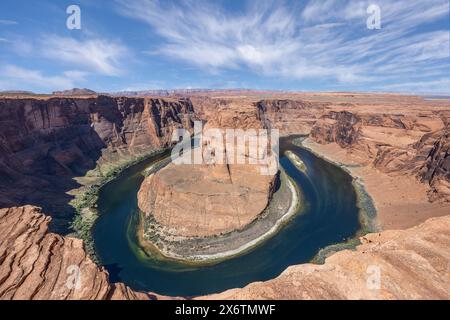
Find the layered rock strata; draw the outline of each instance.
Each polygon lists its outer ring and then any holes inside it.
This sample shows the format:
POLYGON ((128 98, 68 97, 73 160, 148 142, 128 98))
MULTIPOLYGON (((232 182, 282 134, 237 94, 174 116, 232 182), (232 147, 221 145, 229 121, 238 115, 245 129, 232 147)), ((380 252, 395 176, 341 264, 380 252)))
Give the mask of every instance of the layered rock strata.
MULTIPOLYGON (((345 250, 334 254, 327 259, 324 265, 316 265, 308 264, 291 266, 275 279, 263 282, 253 283, 241 289, 234 289, 215 295, 196 298, 200 299, 450 299, 450 257, 448 249, 450 245, 450 216, 429 219, 423 224, 407 230, 391 231, 367 235, 362 238, 362 244, 354 251, 345 250), (379 281, 374 279, 379 274, 379 281)), ((49 233, 48 226, 50 218, 41 213, 39 209, 27 206, 19 208, 0 209, 0 299, 132 299, 168 299, 157 294, 136 292, 122 284, 112 284, 108 282, 108 273, 93 263, 84 252, 81 240, 49 233)))
POLYGON ((430 188, 429 195, 431 201, 450 201, 449 146, 449 125, 442 113, 431 113, 427 115, 410 115, 366 113, 343 111, 338 112, 332 111, 322 116, 315 124, 311 131, 311 139, 319 144, 335 143, 353 156, 359 158, 360 162, 371 165, 381 172, 391 175, 405 175, 416 176, 420 180, 427 183, 430 188))
POLYGON ((309 134, 312 128, 320 116, 323 114, 328 103, 313 103, 303 100, 281 99, 274 99, 270 100, 262 100, 256 103, 260 118, 267 127, 279 129, 282 135, 303 134, 309 134))
POLYGON ((361 238, 362 244, 354 251, 347 250, 336 253, 329 257, 323 265, 304 264, 289 267, 277 278, 264 282, 253 283, 242 289, 229 290, 219 294, 206 297, 208 299, 357 299, 450 299, 450 271, 449 267, 450 255, 448 248, 450 244, 450 216, 427 220, 424 224, 407 230, 397 231, 387 231, 375 234, 369 234, 361 238))
POLYGON ((41 213, 39 209, 29 206, 0 209, 0 300, 80 300, 103 299, 148 299, 157 297, 148 294, 135 292, 122 284, 109 284, 108 279, 108 273, 103 269, 90 260, 83 248, 82 240, 62 236, 48 232, 48 226, 51 218, 41 213))
MULTIPOLYGON (((211 162, 202 151, 203 164, 171 164, 158 172, 147 177, 143 183, 138 195, 140 209, 147 215, 153 216, 156 222, 168 228, 174 236, 199 237, 218 235, 241 229, 254 220, 267 206, 274 190, 276 171, 269 175, 261 175, 261 165, 250 164, 250 155, 247 149, 242 149, 244 164, 226 163, 225 158, 228 153, 234 152, 236 160, 239 152, 233 149, 227 149, 225 139, 220 142, 223 154, 223 160, 218 162, 211 162)), ((210 120, 205 127, 204 131, 211 129, 223 129, 220 134, 225 136, 225 129, 257 130, 265 128, 257 116, 257 109, 251 105, 247 106, 243 105, 235 106, 229 105, 217 112, 215 119, 210 120)), ((218 145, 213 146, 214 142, 205 140, 203 147, 211 147, 213 151, 218 145)), ((261 159, 255 159, 264 161, 265 154, 261 159)))
POLYGON ((89 170, 98 169, 88 180, 106 174, 111 166, 137 157, 150 151, 168 146, 171 142, 172 129, 180 127, 191 128, 193 107, 190 101, 185 99, 171 100, 132 98, 113 98, 105 96, 87 98, 14 99, 0 99, 0 179, 0 207, 7 207, 25 204, 32 204, 42 207, 55 218, 56 230, 64 232, 73 214, 72 208, 67 205, 72 197, 66 192, 81 186, 73 177, 85 176, 89 170))
POLYGON ((450 125, 447 123, 446 128, 429 136, 424 136, 419 143, 414 146, 420 155, 420 159, 426 157, 425 162, 420 168, 418 174, 422 181, 427 182, 431 187, 429 194, 431 200, 434 201, 445 200, 450 202, 450 125))

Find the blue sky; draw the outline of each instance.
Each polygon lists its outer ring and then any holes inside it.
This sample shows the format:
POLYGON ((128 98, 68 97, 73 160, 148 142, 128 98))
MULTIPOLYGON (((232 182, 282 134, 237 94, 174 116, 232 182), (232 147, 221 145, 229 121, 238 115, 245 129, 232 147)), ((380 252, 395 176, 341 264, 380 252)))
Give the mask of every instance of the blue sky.
POLYGON ((223 0, 219 1, 91 0, 68 1, 60 0, 1 0, 0 5, 0 90, 29 90, 37 92, 47 92, 75 87, 86 87, 100 92, 131 90, 189 88, 240 88, 315 91, 391 91, 421 93, 450 93, 449 0, 335 0, 253 1, 223 0), (381 30, 369 30, 366 25, 367 8, 372 3, 381 8, 381 30), (66 8, 74 4, 81 7, 81 30, 68 30, 66 8))

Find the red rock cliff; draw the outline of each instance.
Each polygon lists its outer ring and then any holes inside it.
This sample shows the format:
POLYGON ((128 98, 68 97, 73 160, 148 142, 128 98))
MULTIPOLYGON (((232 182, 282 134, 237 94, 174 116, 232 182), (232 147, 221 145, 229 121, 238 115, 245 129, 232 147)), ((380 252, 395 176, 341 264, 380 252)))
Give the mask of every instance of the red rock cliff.
POLYGON ((7 207, 25 204, 33 204, 42 207, 56 218, 55 222, 64 225, 70 217, 68 204, 70 197, 64 193, 79 186, 72 178, 85 175, 87 171, 99 165, 118 162, 122 159, 132 158, 169 145, 173 129, 179 127, 192 128, 193 104, 187 99, 169 100, 136 98, 116 98, 105 96, 88 98, 13 99, 0 99, 0 207, 7 207))

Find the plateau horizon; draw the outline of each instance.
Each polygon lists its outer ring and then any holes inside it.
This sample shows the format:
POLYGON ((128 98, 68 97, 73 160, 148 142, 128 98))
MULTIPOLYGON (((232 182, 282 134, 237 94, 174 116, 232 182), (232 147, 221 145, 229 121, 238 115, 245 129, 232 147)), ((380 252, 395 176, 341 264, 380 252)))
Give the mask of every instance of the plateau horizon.
POLYGON ((213 128, 203 129, 203 123, 200 121, 194 121, 194 134, 183 128, 174 129, 172 137, 172 142, 177 142, 171 153, 171 161, 176 165, 222 165, 247 164, 260 166, 260 175, 274 175, 278 171, 279 165, 279 140, 280 134, 278 129, 261 129, 249 128, 245 130, 241 129, 227 128, 213 128), (192 138, 194 142, 194 147, 192 144, 192 138))

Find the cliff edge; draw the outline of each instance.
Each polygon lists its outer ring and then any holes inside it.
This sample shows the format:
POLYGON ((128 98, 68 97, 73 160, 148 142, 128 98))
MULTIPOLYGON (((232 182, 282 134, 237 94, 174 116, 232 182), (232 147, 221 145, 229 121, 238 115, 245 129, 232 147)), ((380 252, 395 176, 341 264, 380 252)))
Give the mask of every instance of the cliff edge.
MULTIPOLYGON (((252 283, 241 289, 233 289, 219 294, 202 297, 197 299, 450 299, 450 216, 431 219, 420 225, 406 230, 387 231, 367 235, 361 238, 362 244, 354 251, 347 250, 336 253, 329 257, 323 265, 304 264, 289 267, 278 277, 270 281, 252 283)), ((82 240, 61 236, 48 232, 48 224, 51 218, 42 214, 38 208, 26 206, 4 209, 0 209, 0 299, 150 299, 166 299, 170 298, 151 293, 138 293, 122 284, 111 284, 108 280, 108 273, 89 259, 83 249, 82 240)))

